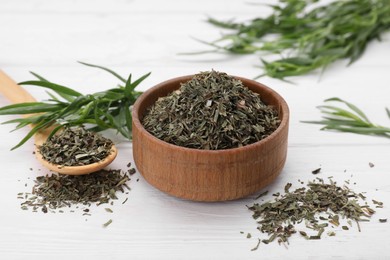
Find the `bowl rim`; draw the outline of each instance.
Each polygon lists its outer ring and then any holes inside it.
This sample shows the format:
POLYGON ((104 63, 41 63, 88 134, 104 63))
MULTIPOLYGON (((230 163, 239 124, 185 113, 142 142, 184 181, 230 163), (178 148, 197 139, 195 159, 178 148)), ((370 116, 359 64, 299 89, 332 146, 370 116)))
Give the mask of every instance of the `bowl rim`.
POLYGON ((283 114, 283 117, 277 129, 265 138, 254 143, 239 147, 225 149, 211 150, 184 147, 166 142, 154 136, 145 129, 142 124, 139 117, 139 110, 141 105, 149 95, 170 84, 178 82, 185 82, 191 79, 191 78, 197 74, 191 74, 189 75, 181 76, 169 79, 159 83, 141 94, 137 99, 133 106, 132 110, 133 132, 135 127, 154 143, 172 149, 185 152, 190 152, 200 154, 216 154, 220 155, 222 153, 234 153, 246 150, 251 150, 263 145, 268 142, 270 142, 276 138, 288 125, 290 114, 289 108, 286 101, 281 95, 271 88, 261 83, 254 80, 238 76, 230 75, 231 76, 242 81, 248 81, 253 84, 256 85, 276 98, 281 103, 279 105, 283 114))

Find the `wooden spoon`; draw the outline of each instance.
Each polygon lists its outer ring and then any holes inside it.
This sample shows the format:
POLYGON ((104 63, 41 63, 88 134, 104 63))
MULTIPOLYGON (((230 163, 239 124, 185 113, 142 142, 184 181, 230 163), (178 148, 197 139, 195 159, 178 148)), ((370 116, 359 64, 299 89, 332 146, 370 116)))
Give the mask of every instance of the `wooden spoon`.
MULTIPOLYGON (((63 166, 51 163, 47 161, 43 158, 39 152, 38 147, 44 143, 49 135, 52 129, 49 128, 39 131, 34 135, 35 143, 35 153, 37 158, 40 163, 50 170, 63 174, 72 175, 80 175, 92 173, 102 169, 111 163, 115 158, 117 154, 117 148, 113 145, 111 149, 110 154, 104 159, 98 162, 87 165, 79 166, 63 166)), ((8 76, 0 70, 0 92, 9 100, 13 103, 36 102, 36 100, 31 95, 8 76)))

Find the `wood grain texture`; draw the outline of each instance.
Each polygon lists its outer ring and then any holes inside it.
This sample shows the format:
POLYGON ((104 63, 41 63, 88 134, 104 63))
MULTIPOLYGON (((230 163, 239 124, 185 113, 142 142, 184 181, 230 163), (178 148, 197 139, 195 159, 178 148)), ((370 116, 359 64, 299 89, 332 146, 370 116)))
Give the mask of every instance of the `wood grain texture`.
POLYGON ((132 115, 133 119, 133 153, 135 162, 140 172, 146 180, 154 186, 167 193, 178 197, 196 201, 221 201, 237 199, 250 195, 272 182, 280 173, 286 160, 289 119, 289 110, 286 102, 279 94, 264 85, 252 80, 237 77, 244 85, 254 92, 259 94, 262 100, 268 105, 275 107, 278 111, 281 122, 278 128, 268 137, 258 142, 243 147, 216 151, 184 148, 164 142, 154 137, 144 129, 141 122, 146 111, 158 98, 166 95, 179 88, 181 83, 189 81, 194 75, 190 75, 169 80, 161 83, 147 91, 137 100, 134 106, 132 115))
POLYGON ((4 72, 0 70, 0 93, 5 97, 11 102, 14 103, 35 102, 36 102, 36 99, 30 94, 20 86, 4 72))

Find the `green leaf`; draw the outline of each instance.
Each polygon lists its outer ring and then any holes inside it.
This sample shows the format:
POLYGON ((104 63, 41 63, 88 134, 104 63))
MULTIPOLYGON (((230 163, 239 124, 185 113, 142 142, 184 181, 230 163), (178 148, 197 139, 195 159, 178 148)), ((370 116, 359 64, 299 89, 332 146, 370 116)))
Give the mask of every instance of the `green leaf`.
MULTIPOLYGON (((390 127, 385 127, 371 123, 362 111, 356 106, 346 101, 336 97, 324 100, 327 102, 339 102, 346 105, 352 112, 346 110, 338 107, 322 105, 317 107, 321 111, 323 120, 315 121, 301 121, 304 123, 319 124, 324 126, 320 130, 332 130, 344 132, 348 132, 357 134, 374 135, 390 138, 390 127)), ((386 107, 386 112, 390 119, 390 111, 386 107)))
POLYGON ((95 121, 98 127, 102 129, 107 129, 111 127, 110 125, 109 125, 100 118, 102 114, 103 113, 99 113, 100 111, 95 106, 94 113, 95 121))
POLYGON ((239 27, 240 26, 236 23, 233 23, 233 20, 225 21, 216 20, 216 19, 210 17, 210 18, 207 19, 207 22, 216 26, 227 29, 238 29, 239 27))
POLYGON ((365 134, 382 134, 389 133, 389 130, 387 129, 382 128, 378 127, 372 127, 368 128, 360 127, 345 127, 334 125, 328 125, 324 127, 327 129, 331 129, 348 132, 354 133, 365 134))
POLYGON ((30 122, 29 121, 24 119, 25 118, 20 118, 18 119, 11 120, 7 121, 1 123, 4 124, 18 123, 16 127, 12 130, 10 131, 13 132, 30 124, 30 122))
POLYGON ((76 114, 80 109, 82 107, 90 102, 90 99, 88 95, 86 96, 80 96, 75 99, 72 103, 68 104, 68 106, 62 110, 60 111, 58 111, 58 116, 62 117, 66 116, 70 114, 76 114))
POLYGON ((24 118, 16 118, 18 119, 14 119, 3 122, 0 124, 9 124, 18 123, 26 121, 26 119, 24 118))
POLYGON ((126 79, 125 79, 115 72, 110 69, 106 68, 102 66, 95 65, 86 63, 84 62, 78 61, 79 63, 87 66, 92 67, 98 68, 108 72, 116 77, 124 83, 126 83, 126 79))
POLYGON ((332 98, 330 98, 325 100, 325 102, 336 101, 341 102, 345 104, 351 109, 354 111, 362 118, 367 122, 370 123, 370 121, 367 117, 363 111, 354 105, 346 101, 336 97, 332 98))
POLYGON ((126 114, 125 113, 126 117, 126 124, 128 131, 128 132, 131 138, 132 130, 132 117, 129 106, 125 106, 127 107, 124 107, 126 114))
POLYGON ((351 119, 340 119, 333 117, 331 117, 323 116, 323 119, 328 120, 330 122, 336 123, 338 124, 354 126, 366 127, 372 125, 362 121, 358 121, 351 119))
POLYGON ((131 90, 133 90, 144 80, 152 73, 150 72, 142 76, 131 84, 131 90))
POLYGON ((350 120, 345 120, 328 117, 324 117, 323 116, 324 120, 314 121, 300 121, 303 123, 319 124, 324 125, 335 125, 343 126, 362 127, 366 127, 367 125, 367 124, 350 120))
POLYGON ((81 96, 82 94, 74 90, 64 86, 59 85, 54 83, 43 81, 27 81, 19 83, 19 85, 31 85, 43 87, 51 89, 57 93, 62 96, 63 94, 76 97, 81 96))
POLYGON ((89 102, 91 103, 87 103, 81 110, 80 108, 78 115, 79 113, 80 117, 79 120, 82 120, 90 116, 91 115, 91 111, 92 111, 94 107, 94 103, 93 102, 89 102))
POLYGON ((50 82, 44 78, 36 73, 35 73, 31 71, 29 72, 41 81, 50 82))
POLYGON ((103 111, 102 112, 106 118, 107 118, 111 125, 115 126, 115 129, 123 135, 124 137, 129 138, 129 136, 127 132, 123 130, 122 120, 118 120, 117 118, 119 117, 115 117, 110 114, 107 113, 103 111))
POLYGON ((53 123, 51 122, 41 122, 41 123, 32 128, 28 134, 15 146, 12 148, 10 149, 13 150, 19 147, 29 140, 33 135, 41 129, 49 126, 53 123))
POLYGON ((59 125, 55 127, 51 132, 47 138, 48 139, 49 139, 56 133, 65 126, 63 125, 59 125))
POLYGON ((130 99, 132 95, 132 89, 133 91, 132 87, 131 78, 132 80, 132 75, 130 72, 130 74, 127 81, 126 82, 125 88, 124 91, 125 96, 130 99))
POLYGON ((59 101, 58 97, 57 97, 48 91, 44 91, 54 100, 59 101))
POLYGON ((63 107, 57 104, 50 104, 39 102, 27 102, 25 103, 19 103, 6 106, 0 108, 0 115, 22 114, 28 114, 44 112, 55 111, 63 107))
POLYGON ((351 119, 364 122, 359 116, 355 114, 344 109, 332 106, 322 105, 324 106, 318 106, 319 109, 322 110, 323 113, 334 115, 347 118, 351 118, 351 119), (335 112, 328 112, 326 109, 333 111, 335 112))
POLYGON ((115 101, 120 100, 124 98, 124 90, 118 89, 111 89, 106 91, 95 93, 93 96, 96 98, 106 99, 108 100, 115 101))

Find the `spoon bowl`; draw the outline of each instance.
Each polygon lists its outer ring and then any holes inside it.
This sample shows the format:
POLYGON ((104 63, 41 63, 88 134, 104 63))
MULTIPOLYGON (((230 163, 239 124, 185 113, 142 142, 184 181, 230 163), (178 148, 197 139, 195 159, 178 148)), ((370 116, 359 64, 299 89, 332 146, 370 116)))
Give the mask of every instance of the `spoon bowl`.
MULTIPOLYGON (((117 150, 114 145, 111 147, 110 154, 104 159, 98 162, 86 165, 80 166, 64 166, 56 164, 51 163, 45 160, 40 153, 38 147, 42 145, 47 139, 51 132, 52 128, 48 128, 43 130, 38 131, 34 136, 35 150, 35 154, 39 162, 44 166, 50 170, 56 172, 63 174, 72 175, 82 175, 91 173, 102 169, 109 165, 117 156, 117 150)), ((13 103, 36 102, 35 98, 31 96, 31 95, 8 76, 0 70, 0 92, 9 100, 13 103)))

